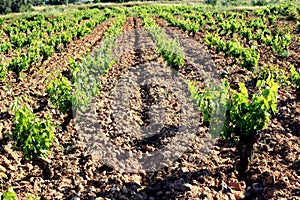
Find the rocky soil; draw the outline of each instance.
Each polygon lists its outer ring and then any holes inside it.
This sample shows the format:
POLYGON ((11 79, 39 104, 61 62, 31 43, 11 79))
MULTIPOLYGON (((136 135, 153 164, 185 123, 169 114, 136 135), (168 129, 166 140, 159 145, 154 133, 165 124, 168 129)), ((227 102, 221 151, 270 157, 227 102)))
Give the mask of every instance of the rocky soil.
MULTIPOLYGON (((27 94, 37 115, 51 112, 56 125, 63 125, 66 116, 60 116, 55 113, 49 101, 44 81, 51 76, 51 72, 68 73, 67 57, 71 56, 77 58, 97 47, 100 43, 104 32, 109 25, 109 21, 99 25, 91 35, 71 43, 63 53, 51 56, 38 70, 27 76, 20 82, 15 82, 12 77, 9 82, 0 82, 0 169, 5 175, 1 180, 4 190, 13 185, 20 199, 26 199, 27 193, 43 199, 118 199, 122 200, 131 199, 258 199, 300 199, 300 142, 299 137, 300 101, 294 88, 280 88, 278 99, 278 112, 268 128, 258 133, 252 156, 243 177, 236 170, 240 155, 236 147, 230 146, 226 141, 218 140, 210 146, 209 150, 203 151, 203 147, 212 141, 207 137, 208 127, 200 119, 194 124, 197 128, 189 147, 182 155, 171 163, 163 163, 160 169, 153 172, 132 167, 137 158, 130 156, 124 166, 120 166, 118 160, 108 157, 114 155, 110 150, 108 156, 106 151, 91 152, 89 137, 84 133, 97 131, 92 124, 97 124, 110 143, 124 151, 129 150, 142 157, 165 146, 172 141, 179 130, 181 105, 176 94, 160 84, 144 84, 141 88, 128 86, 124 88, 132 91, 129 100, 128 118, 120 124, 111 102, 114 96, 114 87, 131 72, 138 72, 140 66, 151 65, 150 72, 156 72, 169 68, 156 51, 155 44, 143 28, 141 18, 128 18, 123 28, 124 34, 116 41, 120 45, 114 49, 117 60, 108 73, 101 77, 101 93, 94 101, 94 108, 85 122, 83 129, 77 130, 75 120, 71 119, 65 130, 60 128, 56 133, 56 139, 47 160, 26 161, 20 152, 13 151, 11 138, 4 135, 11 133, 13 113, 8 109, 15 96, 27 94), (126 130, 127 120, 138 129, 150 124, 150 108, 155 104, 165 108, 165 127, 157 133, 145 138, 138 135, 138 131, 126 130), (160 65, 161 69, 155 67, 160 65)), ((184 79, 203 81, 202 71, 196 68, 197 58, 193 57, 197 49, 192 44, 199 45, 203 50, 198 55, 210 55, 217 72, 221 75, 223 71, 227 71, 231 85, 236 85, 238 81, 249 79, 249 72, 241 69, 230 59, 201 43, 202 38, 200 33, 192 37, 177 28, 169 27, 162 21, 161 23, 170 38, 178 37, 180 41, 191 40, 195 43, 181 43, 187 56, 186 65, 178 70, 184 79)), ((299 48, 293 48, 299 54, 299 48)), ((97 135, 91 142, 97 141, 97 135)), ((149 163, 155 164, 153 160, 149 163)))

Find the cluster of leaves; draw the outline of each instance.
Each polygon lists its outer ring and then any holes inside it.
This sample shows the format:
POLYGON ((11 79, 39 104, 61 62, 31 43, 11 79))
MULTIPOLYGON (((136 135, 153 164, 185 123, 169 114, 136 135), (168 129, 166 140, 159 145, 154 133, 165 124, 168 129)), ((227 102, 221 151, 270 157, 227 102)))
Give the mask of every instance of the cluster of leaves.
POLYGON ((296 88, 300 88, 300 71, 297 71, 293 65, 291 67, 290 65, 291 79, 294 84, 295 84, 296 88))
POLYGON ((12 49, 12 44, 10 42, 2 41, 0 44, 0 52, 2 53, 6 53, 10 50, 12 49))
POLYGON ((290 45, 292 41, 292 36, 288 34, 280 36, 281 35, 275 35, 273 38, 272 43, 271 41, 271 46, 274 52, 278 54, 283 55, 286 57, 288 56, 288 50, 290 45))
POLYGON ((200 111, 202 111, 203 119, 204 122, 211 122, 211 132, 212 136, 218 136, 221 131, 222 133, 223 127, 223 123, 225 119, 225 116, 228 103, 229 95, 229 89, 230 89, 228 81, 224 79, 221 83, 218 84, 213 82, 209 83, 204 90, 198 87, 196 82, 189 82, 188 87, 191 94, 191 97, 199 107, 200 111), (210 120, 214 120, 213 122, 210 120))
POLYGON ((50 100, 54 106, 58 108, 59 111, 63 114, 65 114, 69 112, 72 106, 72 89, 71 84, 68 79, 60 74, 57 78, 51 81, 48 87, 48 93, 50 96, 50 100))
MULTIPOLYGON (((242 138, 247 138, 258 131, 266 128, 267 124, 271 118, 271 114, 276 114, 277 98, 277 92, 279 87, 277 83, 272 79, 267 80, 259 80, 257 83, 258 92, 252 95, 251 99, 249 98, 248 91, 244 84, 242 83, 239 84, 240 88, 240 92, 232 90, 230 102, 228 106, 229 108, 229 115, 225 123, 224 138, 231 138, 235 136, 239 136, 242 138)), ((247 141, 240 141, 243 143, 247 143, 247 141)))
MULTIPOLYGON (((257 66, 259 61, 260 55, 257 51, 255 45, 251 45, 250 47, 246 47, 240 43, 237 39, 234 34, 239 32, 241 36, 246 39, 247 43, 250 44, 250 39, 255 39, 261 41, 266 41, 262 39, 265 34, 270 36, 271 32, 267 28, 266 23, 265 25, 266 19, 264 18, 251 20, 248 22, 243 19, 245 15, 238 13, 227 12, 221 13, 216 13, 204 12, 197 14, 185 14, 185 20, 187 20, 188 24, 193 23, 193 26, 198 28, 206 23, 208 26, 208 32, 206 35, 205 40, 208 44, 212 46, 216 46, 217 50, 223 52, 228 56, 235 57, 241 59, 241 65, 249 69, 252 69, 257 66), (218 22, 217 25, 212 26, 208 20, 207 16, 215 16, 218 22), (224 35, 230 34, 235 39, 227 41, 226 39, 222 39, 217 33, 224 35), (209 32, 213 31, 213 34, 209 33, 209 32)), ((189 30, 189 25, 185 25, 179 17, 171 15, 170 13, 161 13, 160 15, 165 19, 172 25, 177 26, 185 30, 189 30)), ((274 48, 277 51, 281 50, 284 51, 288 49, 290 42, 274 36, 274 39, 271 35, 271 41, 272 39, 274 44, 274 48)), ((197 28, 194 29, 196 32, 197 28)), ((288 36, 284 38, 289 38, 288 36)))
POLYGON ((2 80, 6 77, 7 71, 7 67, 4 63, 0 62, 0 80, 2 80))
POLYGON ((231 90, 227 81, 217 87, 207 87, 203 90, 200 90, 193 85, 189 86, 193 98, 196 102, 203 113, 204 120, 209 122, 213 119, 212 114, 217 111, 222 111, 215 108, 224 108, 221 110, 226 111, 226 117, 224 126, 222 130, 222 137, 229 139, 234 139, 237 135, 240 139, 239 143, 248 143, 243 139, 250 137, 256 132, 265 128, 270 120, 271 114, 276 112, 278 84, 274 80, 269 78, 266 81, 262 80, 257 81, 258 92, 253 94, 251 100, 249 97, 248 91, 244 83, 239 83, 240 91, 231 90))
POLYGON ((202 18, 196 18, 195 21, 189 19, 179 18, 174 18, 170 13, 164 12, 166 13, 161 13, 161 17, 167 20, 171 25, 176 26, 184 30, 194 34, 199 31, 199 24, 203 25, 203 23, 204 23, 202 18))
POLYGON ((160 55, 166 60, 169 65, 177 67, 179 66, 183 66, 184 64, 184 60, 185 56, 183 51, 181 48, 180 43, 176 40, 167 38, 166 34, 162 28, 161 28, 156 24, 154 19, 147 16, 143 19, 145 29, 150 33, 154 40, 158 48, 160 55))
POLYGON ((271 13, 273 13, 277 15, 281 15, 288 19, 289 20, 298 20, 299 18, 299 7, 297 8, 293 1, 289 1, 289 2, 284 4, 278 5, 273 5, 264 10, 266 14, 271 13), (268 13, 265 11, 269 11, 268 13))
POLYGON ((219 29, 218 32, 223 35, 233 34, 242 30, 246 32, 248 31, 243 30, 245 26, 244 24, 245 22, 244 20, 240 20, 233 18, 235 19, 224 20, 218 24, 219 29))
POLYGON ((263 65, 258 67, 254 69, 254 75, 256 79, 265 80, 269 79, 270 78, 274 79, 276 82, 281 84, 282 85, 287 85, 289 84, 288 77, 289 77, 287 71, 283 70, 285 69, 280 69, 278 65, 269 65, 265 64, 263 65))
POLYGON ((9 62, 8 69, 14 72, 19 76, 20 72, 24 71, 30 67, 31 63, 31 61, 26 54, 21 54, 17 52, 17 57, 11 58, 13 59, 9 62))
POLYGON ((12 139, 16 142, 15 146, 18 150, 22 150, 25 158, 27 159, 31 159, 39 157, 45 158, 52 144, 53 140, 55 136, 55 128, 51 121, 50 116, 46 115, 43 119, 39 117, 34 114, 32 108, 28 104, 24 103, 17 98, 13 104, 12 103, 11 109, 14 113, 14 119, 13 119, 15 126, 14 130, 12 132, 12 139))
POLYGON ((246 48, 236 40, 232 41, 227 41, 215 34, 207 34, 205 37, 205 42, 207 42, 210 46, 211 47, 216 46, 217 51, 220 51, 225 53, 225 55, 237 58, 239 58, 242 60, 241 65, 246 68, 248 69, 252 69, 258 66, 258 61, 260 57, 260 55, 256 50, 254 47, 250 48, 246 48))
POLYGON ((13 187, 9 187, 8 190, 3 192, 3 196, 2 199, 5 200, 17 200, 17 195, 15 191, 14 192, 13 187))

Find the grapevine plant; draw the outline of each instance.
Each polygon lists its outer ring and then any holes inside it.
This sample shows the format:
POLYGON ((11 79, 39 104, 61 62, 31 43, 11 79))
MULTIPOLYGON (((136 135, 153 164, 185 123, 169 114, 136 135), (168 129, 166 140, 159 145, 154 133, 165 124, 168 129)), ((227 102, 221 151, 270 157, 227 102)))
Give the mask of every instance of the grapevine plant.
POLYGON ((231 96, 228 107, 229 115, 226 121, 224 133, 224 137, 228 138, 236 136, 240 136, 240 143, 247 143, 247 139, 252 137, 251 135, 256 133, 258 131, 266 128, 270 120, 271 115, 276 113, 277 97, 277 92, 279 87, 277 83, 272 79, 265 80, 259 80, 257 83, 258 92, 252 95, 251 99, 249 98, 248 91, 244 84, 239 82, 240 92, 231 89, 231 96))
MULTIPOLYGON (((2 80, 6 77, 7 73, 7 68, 5 64, 1 62, 0 65, 0 80, 2 80)), ((2 61, 1 59, 0 61, 2 61)))
POLYGON ((50 99, 53 105, 58 108, 59 111, 63 114, 65 114, 69 112, 71 108, 72 104, 72 97, 71 84, 68 79, 60 74, 61 75, 57 78, 51 81, 48 87, 48 92, 50 96, 50 99))
POLYGON ((229 89, 229 85, 227 81, 223 81, 223 85, 218 86, 216 90, 213 90, 207 86, 203 91, 198 89, 193 85, 188 86, 190 91, 191 91, 192 97, 198 105, 204 116, 204 121, 211 122, 211 115, 216 107, 222 107, 226 106, 227 111, 226 116, 225 125, 222 132, 222 137, 229 139, 233 139, 237 136, 240 137, 240 143, 248 143, 246 138, 250 138, 258 131, 264 129, 270 120, 271 114, 276 112, 278 84, 274 80, 269 78, 266 81, 262 80, 257 81, 258 92, 252 95, 251 99, 249 98, 248 91, 244 84, 245 83, 239 83, 240 91, 229 89), (227 97, 227 102, 225 102, 227 97), (217 92, 217 96, 215 91, 217 92))
POLYGON ((228 106, 229 92, 229 85, 228 81, 224 79, 221 84, 217 84, 213 82, 209 84, 203 89, 198 87, 196 82, 189 82, 188 87, 191 94, 191 97, 199 107, 199 108, 202 113, 203 121, 206 122, 211 122, 212 126, 211 127, 211 133, 213 137, 217 137, 222 130, 223 130, 223 126, 222 122, 224 121, 226 110, 228 106))
POLYGON ((125 15, 117 15, 114 21, 106 31, 104 35, 102 46, 100 48, 93 51, 92 55, 89 55, 81 59, 81 64, 77 63, 73 58, 69 58, 69 63, 71 70, 71 76, 72 76, 70 81, 66 78, 59 75, 56 79, 52 80, 48 86, 48 91, 52 104, 63 114, 69 113, 73 107, 74 110, 84 110, 86 106, 90 103, 92 97, 95 97, 100 91, 100 83, 98 77, 102 75, 108 71, 114 63, 113 55, 112 50, 115 45, 115 41, 116 37, 122 33, 122 26, 126 19, 125 15))
POLYGON ((185 56, 182 49, 181 50, 180 43, 176 40, 168 39, 163 29, 157 26, 154 19, 147 16, 144 16, 144 21, 145 29, 150 33, 154 40, 157 45, 160 55, 166 60, 169 65, 176 67, 183 66, 184 64, 184 60, 185 56))
POLYGON ((20 102, 20 100, 16 100, 12 105, 11 108, 14 113, 13 121, 16 126, 12 132, 12 139, 16 142, 15 146, 17 150, 22 150, 23 154, 26 159, 33 159, 39 157, 45 158, 52 144, 53 140, 55 136, 55 128, 51 121, 50 116, 46 115, 45 117, 41 118, 34 114, 32 108, 28 104, 20 102))

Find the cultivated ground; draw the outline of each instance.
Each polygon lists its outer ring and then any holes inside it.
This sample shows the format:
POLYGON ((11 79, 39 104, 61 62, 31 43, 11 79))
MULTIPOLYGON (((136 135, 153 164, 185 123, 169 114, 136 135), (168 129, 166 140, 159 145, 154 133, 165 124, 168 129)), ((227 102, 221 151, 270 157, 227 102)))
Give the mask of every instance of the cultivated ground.
MULTIPOLYGON (((87 151, 85 140, 75 126, 74 119, 57 113, 50 102, 45 81, 57 71, 68 77, 70 76, 69 56, 77 59, 99 47, 106 31, 114 19, 109 19, 96 26, 92 33, 80 39, 74 40, 61 51, 53 54, 36 68, 26 71, 26 76, 18 81, 10 71, 6 80, 0 82, 0 172, 5 174, 1 180, 4 192, 12 185, 19 199, 26 199, 28 194, 41 199, 143 199, 300 199, 300 93, 294 86, 280 87, 278 93, 278 112, 272 117, 270 125, 265 129, 257 133, 252 155, 244 173, 240 173, 237 166, 240 156, 239 148, 221 139, 205 154, 201 151, 209 127, 199 119, 199 129, 195 136, 195 141, 179 159, 155 172, 148 172, 141 170, 131 173, 118 171, 112 167, 104 164, 95 156, 87 151), (51 114, 54 124, 61 127, 55 133, 56 138, 47 159, 25 160, 22 152, 13 150, 13 142, 10 135, 14 127, 12 119, 14 115, 9 108, 15 97, 27 95, 27 101, 33 108, 36 115, 51 114)), ((149 118, 147 114, 148 107, 156 103, 167 108, 166 126, 158 135, 142 140, 121 130, 114 120, 112 107, 110 103, 113 89, 121 78, 130 70, 143 64, 157 65, 169 68, 157 51, 154 41, 144 28, 142 19, 136 16, 128 16, 122 28, 124 33, 117 39, 118 46, 113 49, 119 57, 108 72, 101 77, 101 92, 94 101, 96 108, 94 118, 110 141, 125 150, 143 153, 155 151, 170 142, 178 130, 180 119, 176 113, 180 111, 180 107, 177 103, 177 97, 165 88, 158 85, 147 85, 132 92, 130 115, 136 126, 141 126, 140 121, 146 123, 149 118)), ((187 80, 203 81, 195 67, 188 58, 189 52, 192 56, 196 45, 210 54, 219 72, 225 72, 232 89, 238 89, 238 83, 244 81, 251 94, 255 92, 255 80, 251 72, 239 66, 235 59, 227 56, 204 43, 205 29, 201 29, 194 34, 189 34, 177 27, 170 26, 164 19, 155 16, 156 23, 165 30, 169 38, 178 38, 179 42, 189 39, 195 43, 181 43, 186 55, 185 64, 177 70, 187 80)), ((287 69, 290 63, 299 69, 300 41, 293 40, 289 48, 290 56, 286 58, 273 54, 271 48, 259 48, 261 57, 259 62, 277 64, 283 69, 287 69)), ((283 19, 277 21, 278 25, 296 27, 296 22, 283 19)), ((300 32, 295 30, 293 34, 294 38, 300 38, 300 32)))

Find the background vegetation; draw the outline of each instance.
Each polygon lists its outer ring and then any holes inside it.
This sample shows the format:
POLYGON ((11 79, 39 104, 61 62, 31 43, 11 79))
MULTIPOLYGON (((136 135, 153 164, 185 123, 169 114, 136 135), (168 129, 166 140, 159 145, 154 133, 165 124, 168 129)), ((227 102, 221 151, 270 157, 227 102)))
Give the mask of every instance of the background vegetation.
MULTIPOLYGON (((3 0, 1 1, 0 2, 0 14, 6 14, 14 12, 24 12, 33 10, 33 6, 54 5, 72 4, 85 3, 98 3, 102 2, 104 3, 111 2, 115 3, 132 2, 136 2, 136 0, 3 0)), ((285 0, 250 0, 252 1, 244 0, 200 0, 192 1, 180 0, 182 1, 177 1, 175 2, 184 3, 201 3, 214 6, 218 6, 222 7, 227 6, 263 6, 281 3, 292 2, 298 2, 298 0, 297 1, 285 0)), ((176 1, 170 1, 173 3, 176 1)), ((144 2, 148 0, 143 1, 144 2)))

